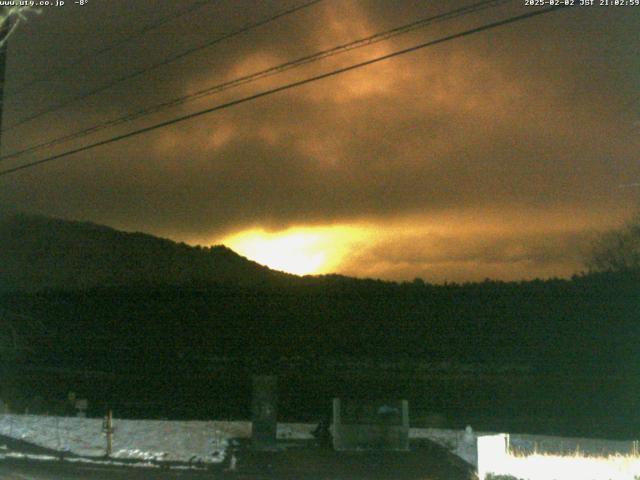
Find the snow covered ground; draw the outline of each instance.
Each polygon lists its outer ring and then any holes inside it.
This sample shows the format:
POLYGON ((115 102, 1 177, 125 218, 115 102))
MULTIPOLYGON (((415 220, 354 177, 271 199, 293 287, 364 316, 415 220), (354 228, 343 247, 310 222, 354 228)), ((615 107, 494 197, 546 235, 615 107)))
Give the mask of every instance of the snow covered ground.
MULTIPOLYGON (((112 455, 115 459, 131 459, 151 461, 218 463, 224 461, 230 438, 251 438, 251 422, 136 420, 114 418, 113 423, 114 429, 112 455)), ((106 447, 106 437, 102 430, 102 419, 30 415, 2 414, 0 418, 0 434, 9 437, 53 450, 91 457, 103 457, 106 447)), ((475 465, 475 436, 461 431, 434 429, 410 429, 411 438, 428 438, 444 446, 470 463, 475 465)), ((278 438, 296 440, 313 439, 312 432, 316 425, 300 423, 280 423, 278 427, 278 438)))
MULTIPOLYGON (((246 436, 250 429, 249 422, 190 422, 114 419, 114 427, 112 457, 145 460, 222 462, 229 438, 246 436)), ((0 434, 50 449, 69 452, 85 456, 104 456, 106 447, 106 437, 102 430, 102 419, 6 414, 0 416, 0 434)))
MULTIPOLYGON (((224 422, 215 421, 128 420, 115 418, 112 423, 114 428, 112 456, 110 460, 101 459, 111 464, 132 460, 139 460, 138 466, 155 466, 162 461, 213 465, 222 463, 226 458, 231 439, 248 439, 251 435, 251 423, 247 421, 224 422)), ((59 452, 68 452, 84 457, 99 459, 105 455, 106 437, 102 430, 102 419, 27 415, 1 414, 0 419, 0 436, 21 440, 49 450, 40 452, 34 450, 29 458, 52 459, 59 452)), ((596 465, 608 468, 627 468, 629 462, 633 460, 633 468, 638 468, 637 442, 628 442, 509 434, 509 444, 526 452, 512 458, 515 466, 528 465, 535 460, 548 465, 560 460, 565 465, 577 459, 562 453, 568 448, 583 451, 607 451, 606 462, 601 461, 596 465), (536 456, 538 447, 547 454, 536 456)), ((465 430, 410 428, 410 439, 427 439, 439 444, 471 465, 478 467, 478 437, 492 438, 485 432, 475 432, 469 428, 465 430)), ((279 423, 277 432, 279 440, 310 440, 317 424, 289 423, 279 423)), ((0 458, 13 455, 0 441, 0 458)), ((587 465, 587 461, 581 460, 581 465, 587 465)), ((504 438, 500 448, 505 448, 504 438)))
POLYGON ((414 428, 410 429, 410 438, 421 438, 428 439, 442 446, 468 463, 477 467, 478 460, 477 451, 477 436, 486 435, 486 432, 475 432, 469 426, 464 430, 457 430, 426 428, 414 428))
MULTIPOLYGON (((251 422, 135 420, 116 419, 112 420, 114 428, 112 454, 113 458, 164 461, 218 463, 223 461, 231 438, 249 438, 251 434, 251 422)), ((0 434, 9 437, 53 450, 72 453, 83 456, 100 457, 105 454, 106 444, 106 437, 102 430, 102 419, 30 415, 0 414, 0 434)), ((315 424, 278 424, 278 437, 282 439, 311 439, 315 424)))

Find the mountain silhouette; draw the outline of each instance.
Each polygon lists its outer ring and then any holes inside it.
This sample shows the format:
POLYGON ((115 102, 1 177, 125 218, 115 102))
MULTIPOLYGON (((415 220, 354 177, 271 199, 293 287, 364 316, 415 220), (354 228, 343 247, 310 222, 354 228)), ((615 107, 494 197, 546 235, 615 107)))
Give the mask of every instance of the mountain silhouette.
POLYGON ((0 217, 0 291, 36 291, 46 289, 82 290, 100 286, 123 286, 159 284, 168 285, 179 285, 220 283, 245 286, 277 284, 297 279, 292 275, 271 270, 241 256, 224 246, 203 247, 187 245, 141 233, 129 233, 88 222, 70 221, 35 215, 16 214, 0 217))

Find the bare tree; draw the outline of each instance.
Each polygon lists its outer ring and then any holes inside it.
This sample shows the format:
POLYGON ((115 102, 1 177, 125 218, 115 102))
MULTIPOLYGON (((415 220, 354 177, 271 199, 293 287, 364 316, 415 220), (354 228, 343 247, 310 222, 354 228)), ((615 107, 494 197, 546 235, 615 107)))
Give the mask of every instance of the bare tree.
POLYGON ((619 230, 610 231, 602 234, 595 240, 590 251, 587 264, 590 270, 597 271, 621 271, 640 270, 640 212, 629 222, 619 230))

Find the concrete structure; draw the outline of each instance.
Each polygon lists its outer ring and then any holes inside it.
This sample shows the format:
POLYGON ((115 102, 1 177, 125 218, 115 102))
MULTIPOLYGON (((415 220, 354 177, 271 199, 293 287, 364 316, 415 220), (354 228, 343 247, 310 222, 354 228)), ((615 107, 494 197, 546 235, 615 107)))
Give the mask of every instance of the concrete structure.
POLYGON ((253 377, 252 418, 252 445, 255 450, 271 450, 276 449, 277 419, 277 376, 262 375, 253 377))
POLYGON ((369 402, 354 400, 333 399, 333 445, 335 450, 341 451, 364 450, 409 450, 409 417, 408 402, 404 400, 369 402))
POLYGON ((82 418, 86 417, 86 413, 88 408, 88 400, 86 399, 76 399, 75 403, 76 415, 77 417, 81 417, 82 418))
POLYGON ((487 435, 478 437, 477 442, 477 447, 478 451, 477 458, 477 470, 479 480, 485 480, 491 474, 505 471, 509 471, 507 465, 508 461, 507 457, 509 450, 509 436, 506 434, 497 434, 495 435, 487 435))

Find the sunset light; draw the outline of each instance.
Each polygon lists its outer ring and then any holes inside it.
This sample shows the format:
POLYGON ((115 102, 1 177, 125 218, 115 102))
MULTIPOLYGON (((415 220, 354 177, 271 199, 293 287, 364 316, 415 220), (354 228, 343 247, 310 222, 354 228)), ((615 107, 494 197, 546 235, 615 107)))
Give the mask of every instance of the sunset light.
POLYGON ((136 0, 0 1, 0 479, 123 478, 230 477, 250 480, 315 479, 640 480, 638 317, 640 310, 640 73, 637 46, 640 0, 464 0, 451 2, 406 0, 136 0))
POLYGON ((348 227, 315 227, 307 228, 299 227, 282 231, 270 232, 261 229, 247 230, 223 239, 222 243, 244 256, 270 268, 298 275, 319 274, 332 272, 350 248, 352 248, 362 234, 356 228, 348 227))

